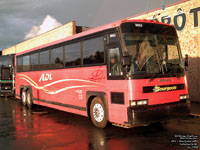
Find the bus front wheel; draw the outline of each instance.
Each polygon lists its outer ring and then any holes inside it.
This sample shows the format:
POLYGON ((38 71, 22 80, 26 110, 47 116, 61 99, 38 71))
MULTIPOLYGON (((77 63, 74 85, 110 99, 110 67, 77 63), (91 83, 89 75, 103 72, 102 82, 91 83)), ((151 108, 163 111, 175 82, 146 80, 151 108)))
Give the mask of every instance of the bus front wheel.
POLYGON ((22 90, 21 100, 23 105, 26 106, 27 102, 27 95, 25 94, 27 94, 25 89, 22 90))
POLYGON ((92 102, 90 106, 90 113, 91 119, 94 125, 99 128, 105 128, 108 122, 107 117, 105 106, 102 100, 100 99, 102 98, 96 97, 92 100, 92 102))

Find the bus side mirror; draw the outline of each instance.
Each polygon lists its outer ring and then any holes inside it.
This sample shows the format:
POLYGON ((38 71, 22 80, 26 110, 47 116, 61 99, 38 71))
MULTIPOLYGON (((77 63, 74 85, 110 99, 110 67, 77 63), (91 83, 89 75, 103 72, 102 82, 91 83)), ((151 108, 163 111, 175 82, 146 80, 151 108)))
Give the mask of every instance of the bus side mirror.
POLYGON ((128 66, 128 68, 131 64, 131 57, 128 52, 124 52, 123 55, 123 61, 122 59, 123 63, 123 66, 128 66))
POLYGON ((184 63, 185 67, 188 67, 189 65, 188 54, 185 54, 185 59, 184 63))

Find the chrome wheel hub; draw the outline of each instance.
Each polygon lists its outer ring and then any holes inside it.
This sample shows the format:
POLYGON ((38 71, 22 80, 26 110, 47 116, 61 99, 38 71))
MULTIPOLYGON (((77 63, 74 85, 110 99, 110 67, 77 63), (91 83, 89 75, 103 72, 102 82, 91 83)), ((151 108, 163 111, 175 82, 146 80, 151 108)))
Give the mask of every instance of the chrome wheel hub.
POLYGON ((30 104, 31 104, 30 95, 28 93, 27 98, 27 103, 30 104))
POLYGON ((102 122, 102 121, 104 117, 104 110, 101 104, 95 104, 93 108, 93 113, 94 119, 98 122, 102 122))
POLYGON ((26 101, 26 93, 24 92, 23 91, 22 98, 23 103, 27 102, 26 101))

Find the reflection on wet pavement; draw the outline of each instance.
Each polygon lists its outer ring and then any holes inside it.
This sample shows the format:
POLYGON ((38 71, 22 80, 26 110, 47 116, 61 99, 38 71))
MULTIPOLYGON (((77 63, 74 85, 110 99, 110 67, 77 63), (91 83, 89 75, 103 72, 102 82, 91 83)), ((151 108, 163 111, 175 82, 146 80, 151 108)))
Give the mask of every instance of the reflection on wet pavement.
POLYGON ((190 117, 182 119, 169 121, 167 124, 157 124, 144 127, 140 127, 129 129, 127 129, 111 126, 105 129, 96 129, 88 118, 64 112, 44 107, 36 106, 32 111, 22 106, 18 100, 0 98, 0 150, 10 150, 14 149, 27 150, 46 149, 51 150, 96 150, 127 150, 131 149, 136 150, 152 149, 156 150, 158 149, 167 150, 171 149, 176 150, 184 149, 187 147, 182 147, 171 143, 175 135, 181 134, 184 135, 190 134, 200 135, 200 118, 190 117))

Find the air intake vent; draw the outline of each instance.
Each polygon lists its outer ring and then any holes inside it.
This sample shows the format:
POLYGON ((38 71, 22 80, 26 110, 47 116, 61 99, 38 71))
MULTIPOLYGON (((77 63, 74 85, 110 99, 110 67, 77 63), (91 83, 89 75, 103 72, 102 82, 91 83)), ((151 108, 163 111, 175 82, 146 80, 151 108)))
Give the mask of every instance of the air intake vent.
POLYGON ((111 103, 116 104, 124 104, 124 93, 115 92, 111 92, 111 103))

